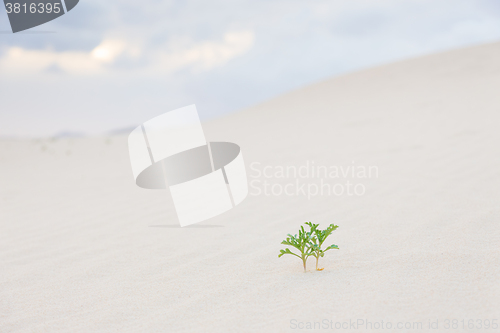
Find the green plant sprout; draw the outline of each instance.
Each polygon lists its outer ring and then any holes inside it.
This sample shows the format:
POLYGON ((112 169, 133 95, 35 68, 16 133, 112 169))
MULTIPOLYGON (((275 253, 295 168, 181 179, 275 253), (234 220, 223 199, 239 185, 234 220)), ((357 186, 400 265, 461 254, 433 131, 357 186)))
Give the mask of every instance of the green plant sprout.
POLYGON ((311 230, 311 234, 315 233, 313 234, 317 237, 312 237, 309 243, 310 247, 311 245, 312 250, 310 255, 316 258, 316 270, 322 271, 325 268, 318 268, 319 258, 324 256, 325 252, 331 249, 340 249, 337 245, 333 244, 329 246, 325 249, 321 249, 322 245, 328 236, 339 227, 331 223, 327 228, 328 229, 322 230, 318 229, 319 224, 314 224, 311 222, 304 223, 309 226, 311 230))
POLYGON ((281 244, 288 245, 294 247, 300 251, 300 255, 292 252, 289 248, 281 249, 278 257, 288 254, 294 255, 302 260, 305 273, 306 271, 306 263, 309 256, 312 256, 316 258, 316 270, 320 271, 324 268, 318 268, 319 257, 324 257, 324 253, 331 249, 340 249, 337 245, 333 244, 324 249, 321 248, 327 237, 339 227, 331 223, 328 228, 324 230, 318 229, 319 224, 314 224, 311 222, 304 223, 310 227, 310 231, 308 233, 301 225, 298 236, 289 234, 286 240, 282 241, 281 244))
POLYGON ((302 225, 298 235, 299 236, 288 234, 287 240, 282 241, 281 244, 288 245, 294 247, 300 251, 300 255, 296 254, 292 252, 287 248, 284 250, 280 250, 279 258, 285 254, 290 254, 295 256, 301 259, 303 263, 304 271, 306 273, 306 263, 307 259, 311 254, 312 248, 309 244, 311 240, 311 232, 306 232, 302 225))

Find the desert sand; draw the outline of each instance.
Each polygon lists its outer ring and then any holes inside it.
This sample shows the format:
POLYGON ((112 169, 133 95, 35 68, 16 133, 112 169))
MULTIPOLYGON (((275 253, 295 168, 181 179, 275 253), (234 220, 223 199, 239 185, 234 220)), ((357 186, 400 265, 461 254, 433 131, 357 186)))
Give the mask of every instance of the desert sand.
MULTIPOLYGON (((376 331, 428 331, 429 322, 438 327, 432 331, 479 331, 479 320, 500 321, 500 43, 495 43, 402 61, 326 80, 230 115, 204 123, 205 136, 211 141, 226 141, 240 144, 249 178, 283 186, 297 179, 256 177, 256 168, 313 164, 329 166, 377 166, 379 176, 352 180, 364 185, 364 195, 256 195, 255 181, 246 200, 231 211, 191 227, 180 228, 169 191, 141 189, 134 184, 128 155, 126 135, 91 138, 0 140, 0 332, 286 332, 318 330, 351 332, 376 331), (314 258, 309 259, 307 273, 303 273, 300 260, 292 256, 278 257, 282 240, 307 220, 325 227, 332 222, 340 226, 326 242, 339 245, 319 261, 324 271, 314 271, 314 258), (445 329, 457 319, 458 330, 445 329)), ((300 178, 301 183, 318 183, 318 179, 300 178)), ((346 179, 328 179, 332 184, 346 179)))

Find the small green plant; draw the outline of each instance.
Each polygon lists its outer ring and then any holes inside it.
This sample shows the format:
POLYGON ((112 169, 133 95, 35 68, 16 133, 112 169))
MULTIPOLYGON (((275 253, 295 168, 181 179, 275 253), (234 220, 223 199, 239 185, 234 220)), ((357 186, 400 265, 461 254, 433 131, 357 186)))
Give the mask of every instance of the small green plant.
POLYGON ((323 270, 323 268, 318 268, 319 258, 324 256, 325 252, 331 249, 340 249, 337 245, 333 244, 329 246, 324 250, 321 248, 327 237, 334 231, 339 227, 331 223, 327 229, 323 230, 318 229, 319 224, 314 224, 311 222, 304 223, 309 226, 311 230, 311 234, 313 234, 317 237, 312 237, 310 243, 312 250, 310 255, 316 258, 316 270, 323 270))
POLYGON ((319 268, 318 267, 319 258, 324 256, 325 252, 331 249, 340 249, 337 245, 333 244, 324 249, 321 248, 327 237, 339 227, 331 223, 327 229, 323 230, 318 229, 319 224, 314 224, 311 222, 304 223, 310 227, 310 231, 306 231, 303 226, 300 227, 299 234, 292 235, 288 233, 288 237, 280 244, 291 246, 297 249, 301 253, 299 254, 293 253, 289 248, 281 249, 278 257, 288 254, 294 255, 302 260, 305 273, 306 271, 306 263, 309 256, 312 256, 316 258, 316 270, 324 270, 319 268))
POLYGON ((289 234, 287 238, 280 244, 282 244, 294 247, 300 252, 300 255, 293 253, 288 247, 284 250, 280 250, 279 258, 285 254, 290 254, 295 256, 301 259, 303 263, 304 271, 306 273, 306 263, 307 259, 311 254, 312 248, 309 244, 311 240, 311 232, 306 232, 303 226, 301 226, 298 236, 289 234))

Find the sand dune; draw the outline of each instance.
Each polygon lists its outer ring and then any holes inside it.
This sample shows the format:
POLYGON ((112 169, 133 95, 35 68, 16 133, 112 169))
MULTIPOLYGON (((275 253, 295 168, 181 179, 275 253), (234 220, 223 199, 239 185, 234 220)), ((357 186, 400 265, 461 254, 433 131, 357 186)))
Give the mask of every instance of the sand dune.
POLYGON ((396 325, 410 325, 416 331, 428 330, 429 321, 438 324, 438 331, 446 331, 447 319, 474 325, 470 331, 478 331, 478 320, 495 320, 500 326, 500 205, 500 93, 500 43, 496 43, 408 60, 335 78, 287 94, 251 108, 204 124, 207 140, 236 142, 241 146, 251 184, 250 196, 237 208, 193 227, 179 228, 174 208, 167 191, 142 190, 134 185, 129 163, 125 135, 106 138, 66 138, 54 140, 0 140, 0 332, 288 332, 318 321, 323 326, 344 324, 342 331, 369 331, 384 321, 385 331, 401 331, 396 325), (354 167, 377 166, 378 177, 326 178, 327 184, 361 184, 365 195, 304 195, 300 190, 293 195, 255 195, 267 182, 276 192, 288 184, 321 184, 320 178, 256 178, 257 170, 278 171, 279 167, 308 165, 354 167), (277 257, 286 233, 294 233, 304 221, 341 226, 328 240, 340 246, 340 250, 329 252, 322 260, 323 272, 315 272, 312 257, 304 274, 299 260, 291 256, 277 257), (359 326, 345 326, 351 321, 359 326))

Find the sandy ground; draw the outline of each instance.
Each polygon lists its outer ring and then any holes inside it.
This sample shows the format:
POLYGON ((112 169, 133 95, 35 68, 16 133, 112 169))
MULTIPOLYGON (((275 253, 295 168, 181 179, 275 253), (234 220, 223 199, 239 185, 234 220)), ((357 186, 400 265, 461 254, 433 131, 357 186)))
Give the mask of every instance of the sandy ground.
POLYGON ((390 64, 318 83, 232 115, 204 124, 207 140, 237 142, 241 147, 252 185, 250 196, 237 208, 193 227, 179 228, 169 192, 136 188, 131 173, 125 136, 31 140, 0 140, 0 332, 273 332, 310 331, 316 321, 316 330, 343 331, 428 331, 429 320, 440 331, 482 331, 488 322, 500 324, 500 92, 500 44, 492 44, 390 64), (330 184, 350 182, 364 186, 365 195, 266 195, 256 190, 266 180, 276 188, 291 183, 318 184, 319 178, 257 178, 256 168, 305 165, 308 161, 321 166, 377 166, 379 176, 325 179, 330 184), (324 272, 314 272, 314 258, 308 262, 309 272, 303 274, 300 261, 292 256, 277 257, 286 233, 294 233, 304 221, 341 226, 328 241, 339 245, 341 250, 328 252, 321 262, 324 272))

